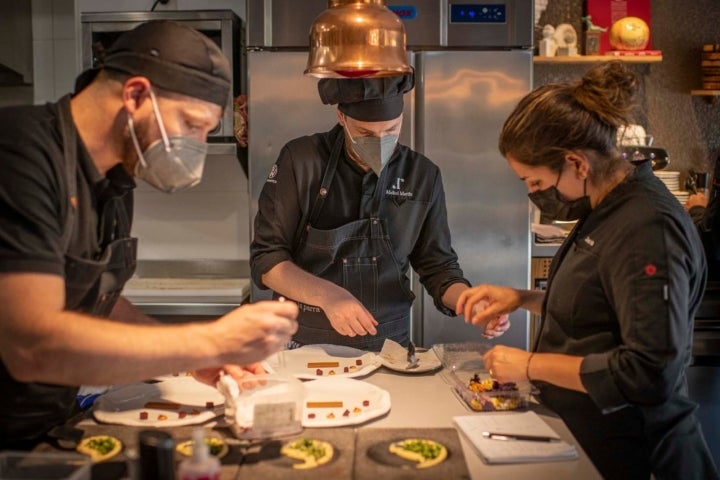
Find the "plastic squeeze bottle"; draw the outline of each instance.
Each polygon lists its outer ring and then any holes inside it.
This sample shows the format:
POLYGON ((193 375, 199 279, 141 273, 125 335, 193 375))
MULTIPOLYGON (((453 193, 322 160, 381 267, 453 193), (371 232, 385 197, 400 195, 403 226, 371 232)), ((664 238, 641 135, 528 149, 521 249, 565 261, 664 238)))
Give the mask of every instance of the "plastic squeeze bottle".
POLYGON ((192 455, 190 458, 183 460, 180 464, 177 476, 178 480, 220 480, 220 461, 209 453, 209 448, 205 441, 205 435, 202 428, 198 428, 193 431, 193 440, 192 455))

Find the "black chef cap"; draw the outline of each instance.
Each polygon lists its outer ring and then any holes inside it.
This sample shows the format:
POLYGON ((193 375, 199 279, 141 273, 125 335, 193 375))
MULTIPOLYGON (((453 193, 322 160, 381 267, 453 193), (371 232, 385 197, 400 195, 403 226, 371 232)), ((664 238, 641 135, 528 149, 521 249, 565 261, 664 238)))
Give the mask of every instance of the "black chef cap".
POLYGON ((414 73, 405 75, 389 77, 346 79, 325 78, 318 81, 318 90, 323 104, 337 104, 340 111, 353 118, 362 121, 387 121, 399 117, 403 110, 403 95, 414 87, 414 73))
POLYGON ((229 101, 231 89, 231 72, 229 64, 222 51, 213 41, 195 29, 170 21, 150 21, 122 34, 107 50, 97 66, 80 74, 76 80, 75 91, 78 92, 90 84, 100 70, 104 68, 127 74, 147 77, 155 85, 166 90, 204 100, 225 107, 229 101))

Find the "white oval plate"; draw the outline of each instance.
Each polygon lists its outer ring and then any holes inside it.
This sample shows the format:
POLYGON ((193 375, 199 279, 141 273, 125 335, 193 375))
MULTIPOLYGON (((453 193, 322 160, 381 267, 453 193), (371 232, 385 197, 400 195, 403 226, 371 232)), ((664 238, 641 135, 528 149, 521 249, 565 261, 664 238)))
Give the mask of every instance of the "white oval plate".
POLYGON ((326 378, 303 383, 307 393, 303 405, 303 414, 302 425, 309 428, 316 427, 330 427, 360 424, 383 415, 391 409, 391 401, 389 392, 369 383, 359 380, 344 378, 330 379, 326 378), (342 406, 332 407, 308 407, 309 402, 342 402, 342 406), (315 418, 309 418, 310 413, 315 414, 315 418))
POLYGON ((349 347, 329 344, 318 344, 316 345, 307 345, 296 349, 281 351, 265 360, 262 365, 268 373, 275 373, 295 376, 300 379, 311 380, 327 378, 351 378, 365 376, 380 367, 380 360, 377 354, 349 347), (338 366, 320 368, 307 365, 322 362, 337 362, 338 366), (359 360, 362 365, 356 365, 359 360), (348 373, 343 370, 348 367, 348 373), (319 369, 323 374, 318 374, 319 369))
POLYGON ((133 426, 170 427, 199 424, 210 420, 224 413, 224 397, 215 388, 201 383, 190 377, 177 377, 153 384, 144 383, 134 384, 113 388, 96 400, 93 407, 93 414, 96 420, 104 423, 133 426), (167 402, 179 404, 181 408, 175 409, 145 408, 147 402, 167 402), (148 413, 148 418, 144 420, 140 419, 140 415, 143 411, 148 413), (213 402, 213 409, 206 408, 207 402, 213 402), (179 411, 185 411, 185 418, 179 418, 179 411), (158 415, 165 415, 167 420, 159 420, 158 415))

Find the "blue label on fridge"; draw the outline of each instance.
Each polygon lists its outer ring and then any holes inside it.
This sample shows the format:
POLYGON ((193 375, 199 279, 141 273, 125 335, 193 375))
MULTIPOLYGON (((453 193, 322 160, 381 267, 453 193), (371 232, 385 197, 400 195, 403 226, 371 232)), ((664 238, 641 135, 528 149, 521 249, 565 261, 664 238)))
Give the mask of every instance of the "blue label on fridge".
POLYGON ((502 4, 450 4, 450 19, 451 23, 506 23, 506 5, 502 4))

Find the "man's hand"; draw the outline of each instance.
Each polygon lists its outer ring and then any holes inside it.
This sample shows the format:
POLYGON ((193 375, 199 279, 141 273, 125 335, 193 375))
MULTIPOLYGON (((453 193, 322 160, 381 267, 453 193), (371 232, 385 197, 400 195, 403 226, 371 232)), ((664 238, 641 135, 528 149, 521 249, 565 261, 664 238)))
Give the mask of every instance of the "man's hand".
POLYGON ((374 336, 377 332, 376 327, 378 323, 366 308, 351 294, 346 290, 338 288, 335 294, 325 301, 321 307, 325 313, 334 329, 341 335, 353 337, 357 335, 363 336, 369 334, 374 336))
POLYGON ((503 333, 509 328, 509 321, 506 315, 516 310, 521 304, 520 293, 513 288, 482 284, 466 290, 461 293, 456 308, 456 314, 463 314, 467 323, 484 327, 484 334, 490 338, 503 333))
POLYGON ((708 203, 707 197, 702 193, 696 193, 698 194, 693 194, 689 196, 684 206, 686 211, 690 211, 690 209, 696 206, 706 207, 708 203))
POLYGON ((282 349, 290 340, 292 336, 297 330, 298 305, 294 302, 263 301, 257 303, 244 305, 230 312, 209 326, 212 330, 211 335, 219 350, 221 363, 247 365, 255 363, 282 349))

